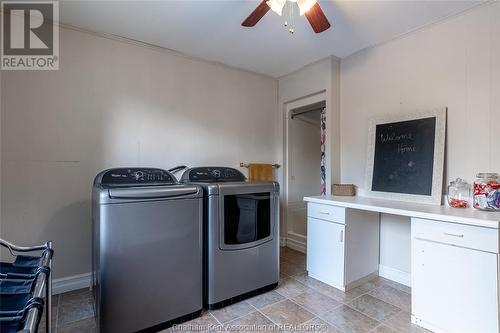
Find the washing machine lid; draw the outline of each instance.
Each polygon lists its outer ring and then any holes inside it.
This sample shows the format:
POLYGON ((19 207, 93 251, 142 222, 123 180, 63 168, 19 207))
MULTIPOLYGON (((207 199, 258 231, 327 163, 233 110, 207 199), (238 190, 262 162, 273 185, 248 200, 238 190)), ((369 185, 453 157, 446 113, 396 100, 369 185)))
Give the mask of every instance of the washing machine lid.
POLYGON ((97 175, 94 181, 94 185, 106 188, 140 187, 151 186, 159 186, 174 185, 178 184, 176 178, 169 172, 165 170, 156 168, 135 168, 117 168, 105 170, 97 175))
POLYGON ((181 178, 181 182, 186 183, 216 183, 239 182, 244 182, 246 179, 244 175, 238 170, 233 168, 227 167, 216 167, 207 166, 203 167, 196 167, 186 170, 183 174, 181 178))
POLYGON ((126 187, 108 188, 109 199, 158 199, 175 198, 189 196, 195 196, 201 193, 199 187, 186 185, 174 185, 170 186, 126 187))

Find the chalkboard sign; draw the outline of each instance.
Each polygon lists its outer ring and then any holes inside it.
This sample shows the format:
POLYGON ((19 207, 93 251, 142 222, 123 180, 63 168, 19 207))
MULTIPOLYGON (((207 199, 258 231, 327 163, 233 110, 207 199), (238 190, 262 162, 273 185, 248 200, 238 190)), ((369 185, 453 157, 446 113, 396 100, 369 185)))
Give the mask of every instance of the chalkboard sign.
POLYGON ((441 203, 442 178, 444 155, 444 134, 445 118, 444 111, 415 115, 372 120, 370 131, 369 161, 370 165, 367 174, 370 194, 378 196, 409 201, 417 201, 429 203, 441 203))
POLYGON ((435 134, 436 118, 426 118, 394 123, 376 125, 375 151, 372 181, 372 190, 376 191, 428 195, 432 195, 432 184, 435 134))

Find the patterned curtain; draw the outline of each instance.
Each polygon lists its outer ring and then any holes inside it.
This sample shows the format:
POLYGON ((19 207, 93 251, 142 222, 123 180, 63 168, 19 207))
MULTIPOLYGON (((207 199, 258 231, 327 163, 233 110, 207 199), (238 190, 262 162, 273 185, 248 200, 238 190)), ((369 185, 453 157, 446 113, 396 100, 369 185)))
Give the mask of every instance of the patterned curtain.
POLYGON ((321 195, 325 195, 326 193, 326 150, 325 146, 326 138, 326 115, 325 108, 322 109, 320 118, 321 120, 321 165, 320 169, 321 181, 321 195))

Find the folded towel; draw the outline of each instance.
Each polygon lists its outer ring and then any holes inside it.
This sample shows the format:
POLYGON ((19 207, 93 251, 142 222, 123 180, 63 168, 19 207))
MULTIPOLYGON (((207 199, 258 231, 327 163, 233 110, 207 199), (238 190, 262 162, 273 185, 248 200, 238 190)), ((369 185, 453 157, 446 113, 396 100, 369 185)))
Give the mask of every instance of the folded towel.
POLYGON ((249 181, 272 181, 273 179, 273 168, 272 164, 256 163, 250 163, 248 166, 248 175, 249 181))

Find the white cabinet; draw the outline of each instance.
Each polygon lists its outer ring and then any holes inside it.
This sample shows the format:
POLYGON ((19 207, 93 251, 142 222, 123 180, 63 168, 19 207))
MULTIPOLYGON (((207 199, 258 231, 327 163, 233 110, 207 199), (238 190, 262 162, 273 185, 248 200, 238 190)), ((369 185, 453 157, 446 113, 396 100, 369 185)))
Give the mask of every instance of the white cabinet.
POLYGON ((411 266, 412 290, 411 322, 437 333, 500 333, 500 277, 500 236, 499 231, 500 213, 484 212, 471 209, 454 209, 449 207, 411 204, 394 201, 359 197, 339 197, 327 196, 304 198, 308 203, 308 223, 309 233, 307 241, 307 267, 309 274, 339 289, 347 290, 355 287, 378 273, 379 253, 379 216, 376 212, 411 217, 411 236, 412 258, 411 266), (343 229, 343 244, 340 236, 343 229))
POLYGON ((307 269, 310 276, 338 288, 342 289, 344 284, 344 244, 345 226, 334 222, 319 219, 309 216, 307 230, 308 239, 307 248, 307 269))
POLYGON ((307 256, 307 271, 310 276, 341 290, 347 290, 353 288, 378 274, 379 252, 379 215, 374 213, 315 203, 308 203, 307 256))
POLYGON ((484 251, 498 248, 498 230, 494 229, 418 219, 412 219, 412 321, 417 324, 436 332, 459 332, 495 333, 499 332, 498 320, 499 314, 498 300, 499 296, 498 287, 498 253, 484 251))

